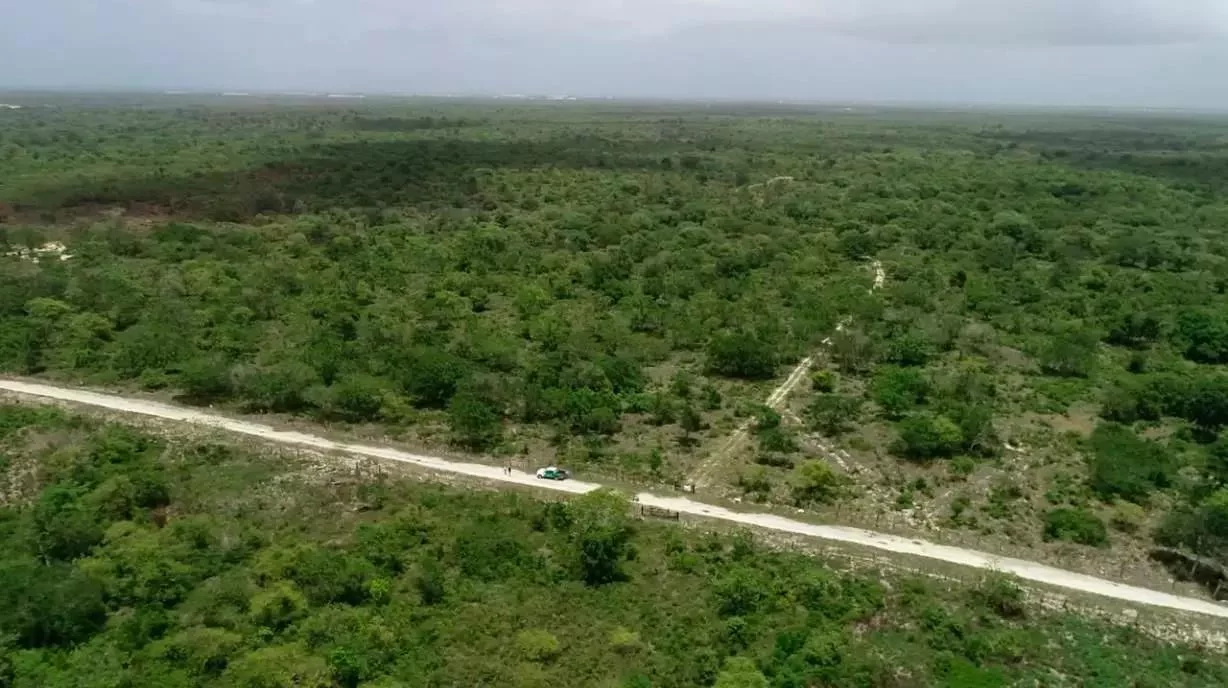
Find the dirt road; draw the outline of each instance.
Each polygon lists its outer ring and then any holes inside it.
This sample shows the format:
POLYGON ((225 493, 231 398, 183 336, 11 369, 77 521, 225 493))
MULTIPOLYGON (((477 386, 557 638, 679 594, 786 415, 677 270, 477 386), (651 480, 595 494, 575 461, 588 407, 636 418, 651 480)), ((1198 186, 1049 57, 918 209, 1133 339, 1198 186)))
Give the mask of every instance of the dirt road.
MULTIPOLYGON (((749 526, 862 546, 982 569, 992 569, 1016 576, 1023 580, 1134 603, 1228 618, 1228 607, 1215 603, 1117 583, 1040 564, 849 527, 817 525, 768 514, 738 512, 686 498, 641 493, 635 496, 641 504, 749 526)), ((432 470, 470 476, 490 481, 531 486, 576 494, 581 494, 603 487, 598 484, 576 481, 555 482, 535 479, 533 475, 516 471, 508 475, 502 467, 453 461, 382 447, 338 442, 312 435, 280 430, 262 424, 234 419, 202 411, 137 399, 23 381, 0 380, 0 389, 43 399, 74 403, 116 411, 211 427, 233 433, 257 437, 267 441, 329 452, 337 452, 411 464, 432 470)))

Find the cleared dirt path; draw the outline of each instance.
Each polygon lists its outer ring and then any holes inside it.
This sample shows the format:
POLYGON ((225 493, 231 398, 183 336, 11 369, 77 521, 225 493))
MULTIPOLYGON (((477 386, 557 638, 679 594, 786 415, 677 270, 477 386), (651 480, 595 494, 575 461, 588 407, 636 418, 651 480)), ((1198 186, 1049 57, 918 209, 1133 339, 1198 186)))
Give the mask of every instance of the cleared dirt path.
MULTIPOLYGON (((695 516, 721 520, 780 532, 813 537, 982 569, 992 569, 1016 576, 1023 580, 1134 603, 1228 618, 1228 606, 1113 582, 1036 563, 854 528, 811 524, 769 514, 738 512, 686 498, 641 493, 635 496, 639 503, 695 516)), ((198 410, 143 400, 24 381, 0 380, 0 389, 44 399, 72 403, 209 427, 283 444, 330 452, 339 452, 410 464, 437 471, 465 475, 495 482, 523 485, 582 495, 603 486, 579 481, 560 482, 537 480, 531 474, 514 471, 508 476, 501 467, 454 461, 377 446, 339 442, 308 434, 279 430, 263 424, 234 419, 198 410)))
MULTIPOLYGON (((739 446, 749 432, 756 419, 750 418, 741 423, 719 450, 712 454, 692 475, 690 483, 700 486, 708 486, 712 484, 715 472, 722 466, 727 455, 739 446)), ((805 377, 813 365, 813 357, 807 357, 796 366, 782 384, 772 391, 765 403, 770 409, 779 410, 792 391, 805 377)))
MULTIPOLYGON (((699 486, 710 486, 715 478, 714 474, 720 469, 728 455, 737 448, 748 435, 755 419, 747 419, 732 433, 727 441, 692 473, 689 483, 699 486)), ((795 367, 781 385, 774 389, 765 401, 766 406, 777 411, 782 410, 789 396, 808 374, 815 362, 813 356, 808 356, 795 367)), ((872 267, 874 277, 870 293, 874 293, 885 285, 886 273, 880 260, 873 260, 872 267)), ((842 332, 852 321, 846 317, 836 327, 836 333, 842 332)), ((822 342, 824 346, 830 346, 833 340, 829 337, 822 342)), ((838 458, 834 460, 843 467, 845 463, 838 458)))

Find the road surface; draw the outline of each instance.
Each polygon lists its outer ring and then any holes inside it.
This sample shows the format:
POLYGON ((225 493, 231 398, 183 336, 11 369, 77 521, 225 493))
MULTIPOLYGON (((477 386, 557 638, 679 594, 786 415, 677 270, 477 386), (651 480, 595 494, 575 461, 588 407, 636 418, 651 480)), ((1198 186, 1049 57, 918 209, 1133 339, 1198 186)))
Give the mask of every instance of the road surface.
MULTIPOLYGON (((1122 584, 1027 561, 849 527, 810 524, 770 514, 738 512, 682 497, 669 497, 648 493, 635 495, 640 504, 763 529, 845 543, 981 569, 993 569, 1028 581, 1133 603, 1228 618, 1228 605, 1122 584)), ((24 381, 0 380, 0 389, 41 398, 215 428, 232 433, 256 437, 271 442, 329 452, 336 452, 410 464, 431 470, 469 476, 495 482, 516 484, 579 494, 602 488, 599 484, 572 480, 561 482, 538 480, 532 474, 515 471, 507 475, 502 467, 454 461, 377 446, 339 442, 303 433, 279 430, 263 424, 229 418, 204 411, 137 399, 24 381)))

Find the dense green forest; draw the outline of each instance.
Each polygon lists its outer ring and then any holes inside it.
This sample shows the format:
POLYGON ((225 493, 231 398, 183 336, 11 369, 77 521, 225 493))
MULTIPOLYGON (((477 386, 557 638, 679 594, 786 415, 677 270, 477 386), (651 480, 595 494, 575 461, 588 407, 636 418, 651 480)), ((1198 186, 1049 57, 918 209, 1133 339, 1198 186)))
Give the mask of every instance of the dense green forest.
POLYGON ((1223 655, 1154 642, 1138 631, 1035 608, 1009 580, 990 577, 968 590, 869 570, 852 573, 802 555, 766 549, 746 535, 708 533, 632 519, 625 498, 603 491, 567 502, 542 502, 527 494, 476 491, 354 471, 338 464, 249 453, 227 445, 175 441, 56 410, 0 404, 3 501, 0 505, 0 685, 15 688, 145 687, 328 688, 419 686, 691 687, 934 686, 965 688, 1009 685, 1148 686, 1223 686, 1228 680, 1223 655))
POLYGON ((185 401, 379 427, 391 435, 641 481, 682 482, 701 471, 721 494, 816 508, 847 501, 868 519, 886 508, 944 530, 963 530, 995 546, 1110 548, 1140 561, 1151 544, 1228 561, 1228 397, 1228 197, 1228 123, 1218 119, 1168 116, 948 113, 737 106, 515 105, 423 101, 340 107, 261 103, 246 106, 169 98, 159 102, 61 102, 0 115, 0 370, 111 386, 138 385, 185 401), (783 409, 761 408, 769 391, 806 355, 819 363, 783 409), (745 418, 755 422, 750 445, 710 466, 717 449, 745 418), (850 458, 836 467, 831 446, 850 458))

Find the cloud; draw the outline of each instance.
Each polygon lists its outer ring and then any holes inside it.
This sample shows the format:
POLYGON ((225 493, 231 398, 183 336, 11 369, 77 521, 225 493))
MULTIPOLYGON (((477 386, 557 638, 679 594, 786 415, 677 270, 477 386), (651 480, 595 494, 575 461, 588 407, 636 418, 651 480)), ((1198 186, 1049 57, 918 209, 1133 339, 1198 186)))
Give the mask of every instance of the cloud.
POLYGON ((804 25, 818 31, 887 42, 976 44, 1063 45, 1163 44, 1220 38, 1228 35, 1228 0, 172 0, 173 5, 187 12, 242 17, 293 24, 325 22, 339 32, 425 29, 488 35, 532 37, 548 36, 629 39, 658 37, 710 24, 759 24, 804 25))
POLYGON ((0 22, 0 87, 200 88, 214 90, 351 90, 450 93, 566 93, 594 95, 1056 103, 1228 105, 1218 66, 1228 62, 1228 0, 675 0, 9 0, 14 7, 0 22))
POLYGON ((1038 45, 1082 45, 1163 44, 1197 41, 1224 37, 1228 28, 1228 3, 1223 0, 1185 0, 1179 3, 1160 0, 979 0, 862 0, 836 3, 841 8, 830 25, 851 35, 897 42, 1038 45))

